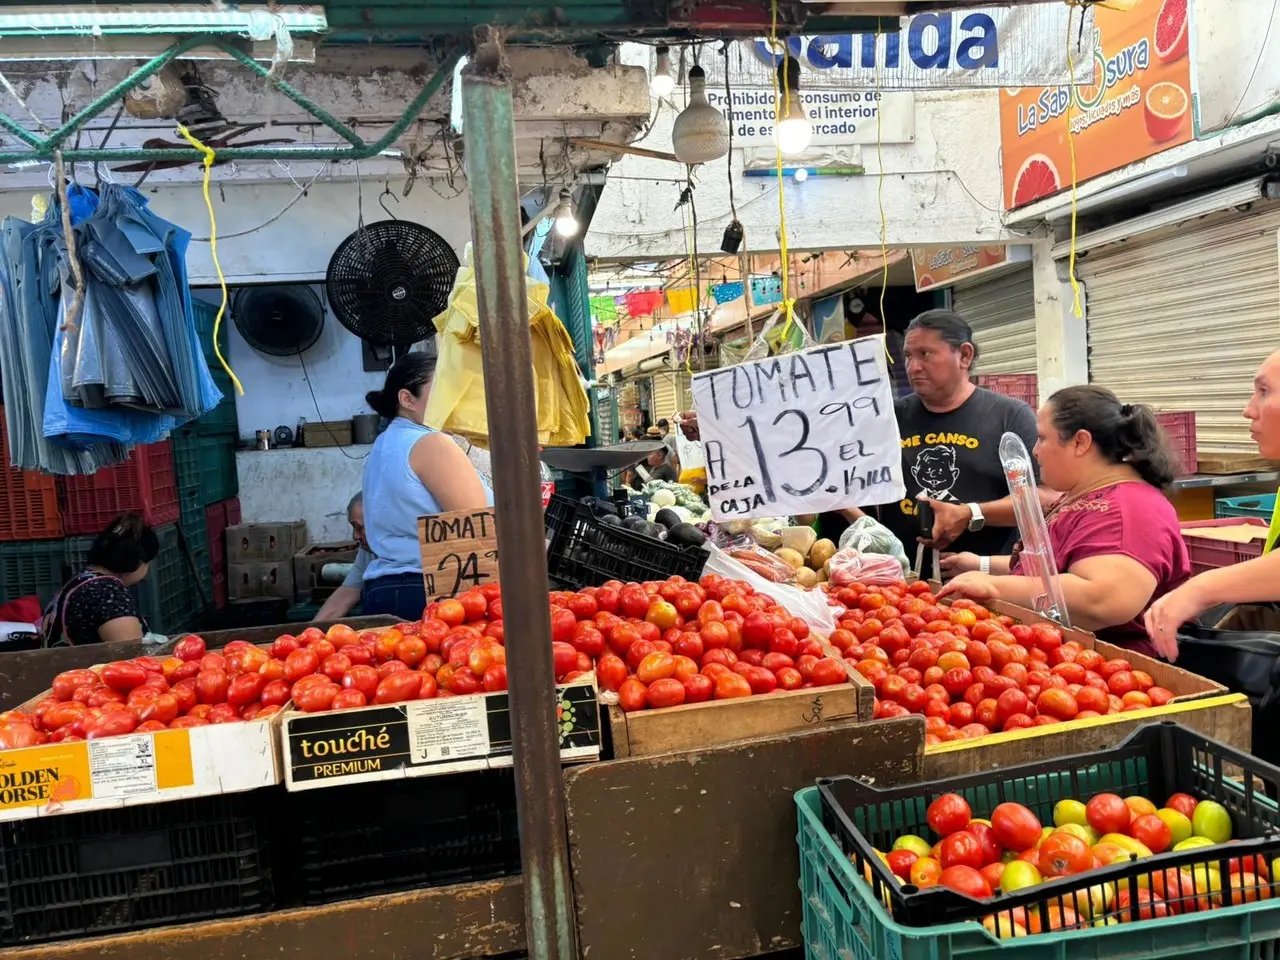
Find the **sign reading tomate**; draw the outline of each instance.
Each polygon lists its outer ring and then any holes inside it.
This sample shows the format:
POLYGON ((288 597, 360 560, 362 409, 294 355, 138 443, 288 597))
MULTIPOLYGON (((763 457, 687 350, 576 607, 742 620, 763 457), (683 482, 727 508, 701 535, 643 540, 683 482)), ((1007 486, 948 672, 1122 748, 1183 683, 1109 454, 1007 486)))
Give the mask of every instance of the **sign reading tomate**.
POLYGON ((1005 209, 1014 209, 1071 187, 1071 150, 1068 128, 1074 141, 1078 182, 1088 180, 1192 139, 1187 0, 1136 0, 1128 10, 1110 9, 1099 4, 1093 8, 1098 41, 1093 59, 1094 82, 1091 86, 1002 89, 1000 96, 1001 146, 1005 209))

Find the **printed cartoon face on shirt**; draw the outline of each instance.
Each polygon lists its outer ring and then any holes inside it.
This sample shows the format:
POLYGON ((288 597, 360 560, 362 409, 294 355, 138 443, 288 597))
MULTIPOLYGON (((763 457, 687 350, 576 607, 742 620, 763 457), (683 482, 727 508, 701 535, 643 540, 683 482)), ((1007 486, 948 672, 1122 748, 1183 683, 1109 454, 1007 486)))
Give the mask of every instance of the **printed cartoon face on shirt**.
POLYGON ((957 501, 950 491, 960 475, 956 465, 956 456, 953 448, 941 445, 936 445, 921 450, 911 468, 912 476, 921 489, 920 495, 933 500, 957 501))

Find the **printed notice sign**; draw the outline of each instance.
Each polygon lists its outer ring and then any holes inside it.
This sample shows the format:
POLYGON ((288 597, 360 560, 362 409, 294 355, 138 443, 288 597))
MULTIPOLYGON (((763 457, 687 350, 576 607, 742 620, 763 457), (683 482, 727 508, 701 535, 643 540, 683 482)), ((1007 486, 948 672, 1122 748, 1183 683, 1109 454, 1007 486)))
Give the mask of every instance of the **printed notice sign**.
POLYGON ((153 738, 148 735, 108 738, 89 741, 89 758, 94 797, 98 799, 127 797, 157 791, 156 760, 153 738))
POLYGON ((479 697, 458 697, 441 700, 416 701, 407 705, 406 709, 410 738, 410 758, 414 764, 453 761, 470 757, 485 756, 490 752, 488 713, 486 701, 479 697))
POLYGON ((901 469, 901 446, 883 336, 873 336, 739 364, 694 375, 692 392, 705 453, 710 506, 717 521, 803 514, 897 501, 906 496, 901 469))
POLYGON ((419 518, 419 535, 426 594, 429 602, 455 596, 459 593, 498 580, 499 573, 494 508, 456 511, 419 518))

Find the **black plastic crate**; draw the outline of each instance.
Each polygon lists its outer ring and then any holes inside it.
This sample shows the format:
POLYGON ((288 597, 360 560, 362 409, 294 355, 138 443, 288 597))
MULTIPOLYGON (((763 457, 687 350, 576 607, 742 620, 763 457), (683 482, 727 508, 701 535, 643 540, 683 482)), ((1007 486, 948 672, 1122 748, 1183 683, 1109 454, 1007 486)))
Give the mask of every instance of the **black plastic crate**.
POLYGON ((188 799, 76 814, 40 817, 0 824, 0 944, 8 946, 266 911, 276 906, 264 812, 268 791, 188 799))
POLYGON ((514 780, 511 769, 475 771, 324 788, 287 794, 283 810, 295 848, 293 858, 299 890, 290 892, 307 905, 384 893, 519 874, 520 858, 514 780))
POLYGON ((709 555, 702 547, 679 547, 617 526, 603 524, 595 519, 586 505, 554 494, 545 510, 545 524, 548 542, 548 575, 561 584, 576 589, 600 585, 610 580, 629 581, 663 580, 678 575, 692 581, 698 579, 709 555))
MULTIPOLYGON (((1230 860, 1258 855, 1269 865, 1280 853, 1280 808, 1265 795, 1280 786, 1280 769, 1170 721, 1140 727, 1118 747, 1090 754, 1051 759, 981 773, 894 788, 876 788, 849 776, 818 780, 825 827, 899 923, 919 927, 992 917, 1006 930, 1028 910, 1045 919, 1067 907, 1081 919, 1077 926, 1088 927, 1107 916, 1126 921, 1139 919, 1138 889, 1170 889, 1154 878, 1170 869, 1207 876, 1206 868, 1216 870, 1221 878, 1221 901, 1225 907, 1245 903, 1242 889, 1227 867, 1230 860), (1041 883, 1017 893, 978 899, 938 886, 925 889, 898 883, 875 851, 889 851, 896 836, 909 833, 935 840, 925 818, 928 805, 941 794, 956 793, 967 799, 974 818, 988 818, 1000 802, 1025 804, 1045 825, 1052 825, 1052 809, 1060 798, 1086 801, 1101 792, 1145 796, 1161 806, 1172 793, 1186 792, 1200 800, 1218 800, 1232 817, 1234 843, 1155 855, 1041 883), (1130 908, 1099 910, 1089 897, 1103 883, 1130 894, 1130 908)), ((1201 896, 1167 897, 1169 905, 1192 910, 1201 896)))

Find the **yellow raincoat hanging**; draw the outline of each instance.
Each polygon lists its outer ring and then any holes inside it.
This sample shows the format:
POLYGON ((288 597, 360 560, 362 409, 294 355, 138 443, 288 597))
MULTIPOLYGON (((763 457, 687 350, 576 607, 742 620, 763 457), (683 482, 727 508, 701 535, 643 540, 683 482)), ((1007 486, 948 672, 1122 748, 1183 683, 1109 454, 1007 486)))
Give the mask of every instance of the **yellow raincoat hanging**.
MULTIPOLYGON (((489 447, 489 433, 478 323, 478 307, 472 249, 469 242, 445 311, 433 319, 437 329, 438 359, 425 417, 426 425, 466 438, 478 446, 489 447)), ((549 285, 525 277, 534 368, 538 439, 542 446, 568 446, 584 443, 590 432, 589 400, 577 365, 572 338, 548 305, 549 285)))

